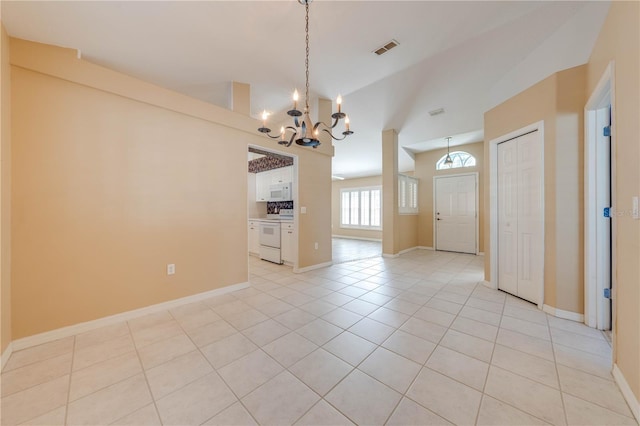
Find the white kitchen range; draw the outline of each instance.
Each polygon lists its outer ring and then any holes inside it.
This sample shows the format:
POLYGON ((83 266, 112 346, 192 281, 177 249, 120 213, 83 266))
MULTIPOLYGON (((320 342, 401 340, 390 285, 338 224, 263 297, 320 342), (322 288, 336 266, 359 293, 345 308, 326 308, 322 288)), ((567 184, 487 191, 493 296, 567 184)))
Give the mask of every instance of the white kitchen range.
POLYGON ((256 255, 265 260, 278 264, 285 263, 291 265, 295 263, 294 240, 293 209, 280 209, 278 214, 268 214, 266 218, 255 218, 249 219, 249 250, 250 254, 256 255))

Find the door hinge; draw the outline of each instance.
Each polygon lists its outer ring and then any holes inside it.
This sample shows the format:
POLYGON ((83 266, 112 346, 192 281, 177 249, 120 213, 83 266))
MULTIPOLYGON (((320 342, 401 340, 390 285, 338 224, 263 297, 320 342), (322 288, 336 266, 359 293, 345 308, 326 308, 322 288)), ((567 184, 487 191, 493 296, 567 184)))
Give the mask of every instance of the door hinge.
POLYGON ((603 129, 603 136, 608 137, 612 136, 611 135, 611 126, 605 126, 603 129))
POLYGON ((611 289, 609 288, 605 288, 603 292, 604 293, 604 297, 608 299, 611 299, 611 289))

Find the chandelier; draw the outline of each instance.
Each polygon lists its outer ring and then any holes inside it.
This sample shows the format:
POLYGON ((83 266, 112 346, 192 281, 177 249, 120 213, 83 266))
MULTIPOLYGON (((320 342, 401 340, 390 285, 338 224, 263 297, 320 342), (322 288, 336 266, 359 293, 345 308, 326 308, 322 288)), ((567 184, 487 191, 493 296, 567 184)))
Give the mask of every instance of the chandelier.
POLYGON ((340 95, 336 100, 338 111, 332 114, 333 124, 330 126, 321 121, 313 123, 310 117, 309 98, 309 5, 312 0, 298 0, 299 3, 305 6, 306 11, 305 24, 306 45, 305 66, 306 75, 305 96, 305 101, 304 112, 297 110, 299 97, 297 90, 293 93, 293 109, 286 111, 288 115, 293 118, 293 124, 286 127, 281 127, 279 135, 271 135, 271 129, 266 127, 266 122, 269 114, 265 110, 262 114, 263 125, 257 130, 273 139, 279 139, 278 144, 290 147, 294 141, 298 145, 316 148, 320 143, 318 138, 320 129, 330 135, 333 140, 342 140, 353 133, 350 129, 350 124, 348 116, 341 109, 342 99, 340 95), (345 125, 345 129, 342 133, 342 137, 337 137, 331 132, 343 118, 345 125), (287 136, 288 132, 290 136, 287 141, 287 136))

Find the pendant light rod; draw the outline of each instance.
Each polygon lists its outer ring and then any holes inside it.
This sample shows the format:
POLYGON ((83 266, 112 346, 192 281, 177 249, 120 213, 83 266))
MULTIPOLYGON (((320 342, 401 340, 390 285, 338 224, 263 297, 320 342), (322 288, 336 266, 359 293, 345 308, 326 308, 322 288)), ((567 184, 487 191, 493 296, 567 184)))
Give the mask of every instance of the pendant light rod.
POLYGON ((445 159, 444 164, 450 167, 452 167, 453 163, 453 161, 450 156, 450 140, 453 138, 449 137, 446 137, 447 143, 447 155, 445 159))

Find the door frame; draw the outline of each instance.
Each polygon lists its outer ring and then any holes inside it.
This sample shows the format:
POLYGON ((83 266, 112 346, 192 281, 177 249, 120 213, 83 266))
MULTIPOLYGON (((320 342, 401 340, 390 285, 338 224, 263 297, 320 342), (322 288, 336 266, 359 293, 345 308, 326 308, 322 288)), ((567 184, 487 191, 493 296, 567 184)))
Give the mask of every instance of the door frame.
MULTIPOLYGON (((287 151, 287 152, 260 145, 248 143, 247 146, 247 153, 249 148, 252 148, 292 158, 293 160, 293 179, 292 183, 293 187, 292 196, 294 204, 294 208, 293 221, 295 236, 293 243, 293 249, 296 254, 296 259, 293 265, 293 270, 295 273, 298 269, 299 261, 299 238, 300 234, 299 225, 299 209, 298 205, 299 195, 299 174, 298 170, 299 164, 299 156, 287 151)), ((248 203, 248 197, 245 192, 245 197, 248 203)), ((246 189, 248 192, 248 186, 246 189)))
MULTIPOLYGON (((541 192, 542 229, 545 230, 545 207, 544 168, 545 164, 544 157, 544 121, 539 121, 494 139, 489 142, 489 226, 490 231, 489 235, 490 279, 488 287, 498 290, 498 166, 498 144, 511 140, 529 133, 535 132, 535 138, 541 152, 541 164, 542 170, 541 177, 542 181, 541 192)), ((542 281, 540 285, 538 304, 538 309, 543 309, 544 303, 544 269, 545 243, 543 234, 543 239, 541 247, 542 271, 542 281)))
MULTIPOLYGON (((616 168, 615 154, 616 150, 615 137, 615 89, 614 81, 615 71, 614 64, 612 60, 607 66, 597 85, 591 94, 585 106, 584 112, 585 138, 584 189, 584 212, 585 216, 584 233, 584 244, 585 308, 584 323, 590 327, 601 329, 605 328, 607 321, 604 317, 605 310, 604 306, 605 300, 602 296, 604 289, 603 283, 598 281, 597 276, 598 269, 603 267, 603 260, 596 255, 597 230, 596 225, 599 214, 597 210, 596 199, 598 192, 597 176, 598 172, 598 162, 597 135, 594 131, 596 116, 596 111, 611 104, 610 167, 611 180, 610 185, 611 206, 612 210, 616 204, 616 192, 613 180, 616 168)), ((610 266, 611 276, 611 322, 612 338, 615 339, 616 298, 616 267, 615 269, 616 249, 615 239, 617 224, 616 216, 614 213, 611 217, 611 262, 610 266)))
POLYGON ((436 214, 435 214, 437 206, 436 190, 436 180, 442 178, 457 177, 473 175, 475 178, 475 240, 475 255, 478 255, 479 251, 479 172, 468 172, 466 173, 446 174, 434 176, 433 179, 433 212, 432 216, 433 226, 433 249, 437 251, 437 229, 436 214))

